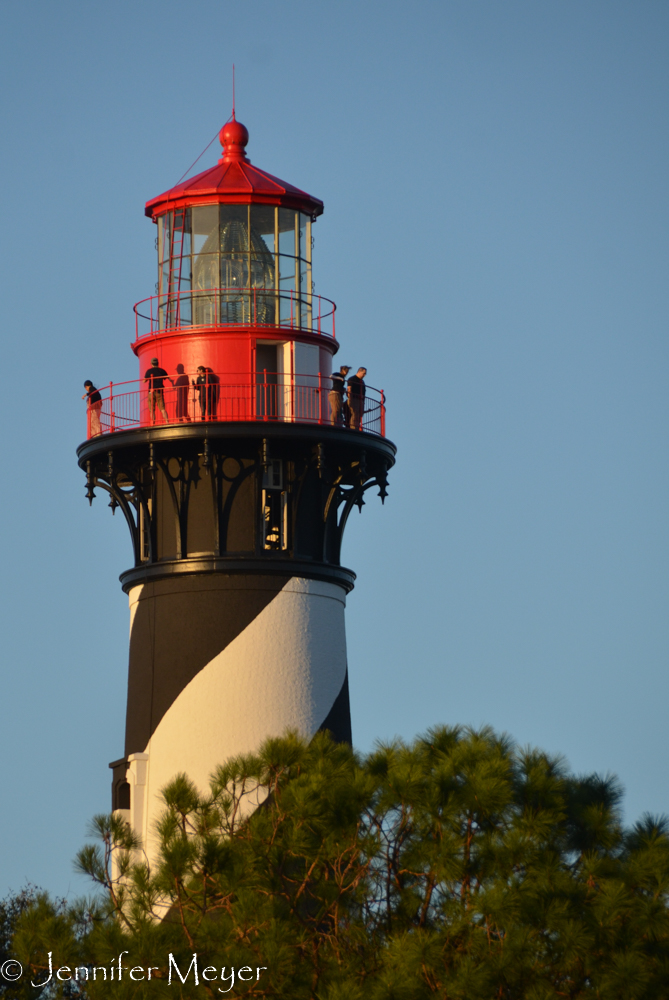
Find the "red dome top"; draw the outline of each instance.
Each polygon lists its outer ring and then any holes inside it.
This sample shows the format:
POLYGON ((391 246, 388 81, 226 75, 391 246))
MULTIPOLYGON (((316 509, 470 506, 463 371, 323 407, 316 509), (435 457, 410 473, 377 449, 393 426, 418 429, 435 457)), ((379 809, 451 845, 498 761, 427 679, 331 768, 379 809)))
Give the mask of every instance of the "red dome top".
POLYGON ((145 212, 151 219, 173 209, 191 205, 213 203, 258 203, 282 205, 300 210, 313 217, 323 213, 323 202, 305 192, 253 166, 246 155, 245 149, 250 135, 245 126, 233 118, 220 131, 219 136, 223 150, 223 155, 216 166, 182 182, 146 203, 145 212))
POLYGON ((234 118, 234 111, 233 113, 233 119, 224 125, 219 134, 219 138, 223 149, 223 154, 222 161, 228 161, 234 159, 242 159, 247 160, 245 149, 249 139, 249 133, 245 126, 234 118))

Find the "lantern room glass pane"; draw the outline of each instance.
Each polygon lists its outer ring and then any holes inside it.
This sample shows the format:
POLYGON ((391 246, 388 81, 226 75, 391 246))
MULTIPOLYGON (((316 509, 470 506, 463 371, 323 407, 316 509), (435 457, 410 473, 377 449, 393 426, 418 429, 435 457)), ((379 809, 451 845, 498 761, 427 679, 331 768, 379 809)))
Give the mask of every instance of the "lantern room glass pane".
POLYGON ((243 290, 249 287, 248 221, 249 205, 221 205, 219 223, 220 267, 221 309, 221 323, 232 324, 250 322, 249 301, 243 290))
POLYGON ((297 284, 296 250, 297 220, 298 213, 293 209, 279 208, 278 213, 279 247, 279 286, 280 290, 279 319, 279 324, 294 325, 298 304, 296 300, 297 284))
POLYGON ((263 250, 272 254, 274 253, 275 228, 275 220, 276 210, 274 206, 256 205, 251 205, 250 209, 251 239, 252 246, 262 241, 263 250))
POLYGON ((158 259, 159 263, 169 259, 170 251, 170 235, 172 219, 172 213, 170 212, 158 218, 158 259))
POLYGON ((298 234, 299 238, 297 255, 303 259, 307 259, 307 247, 306 243, 307 237, 307 227, 308 217, 302 213, 299 213, 299 223, 298 234))
POLYGON ((299 315, 300 317, 299 324, 302 328, 308 326, 309 313, 308 308, 310 300, 309 294, 307 268, 306 261, 300 259, 299 284, 300 291, 299 298, 300 302, 299 307, 299 315))
POLYGON ((189 208, 184 211, 180 210, 175 213, 170 212, 158 219, 158 252, 159 272, 166 270, 171 277, 170 284, 178 283, 179 277, 182 271, 190 272, 191 238, 191 213, 189 208), (186 262, 185 270, 182 266, 186 262))
POLYGON ((278 212, 279 246, 279 250, 280 254, 295 257, 296 255, 295 239, 296 231, 296 216, 298 213, 291 209, 280 208, 278 212))
POLYGON ((218 254, 199 254, 194 258, 193 275, 193 287, 198 290, 207 289, 209 290, 217 288, 219 283, 219 258, 218 254))
POLYGON ((217 307, 219 295, 217 291, 212 291, 212 285, 207 285, 207 290, 194 289, 191 296, 192 306, 192 321, 194 325, 215 325, 218 321, 218 311, 217 307))
POLYGON ((250 205, 251 280, 252 286, 255 290, 253 294, 253 314, 255 323, 274 325, 278 322, 279 300, 276 290, 277 284, 276 232, 277 224, 277 210, 276 206, 250 205))
MULTIPOLYGON (((190 216, 189 211, 184 221, 185 227, 181 240, 181 256, 180 267, 179 290, 189 290, 191 286, 191 270, 192 266, 191 247, 190 216)), ((175 240, 175 251, 178 252, 179 248, 179 243, 175 240)))
POLYGON ((253 291, 250 297, 250 310, 252 322, 259 324, 274 324, 276 320, 277 303, 275 290, 276 280, 276 268, 274 251, 275 239, 276 210, 274 206, 251 205, 250 210, 250 235, 249 239, 250 251, 249 266, 250 286, 253 291))
POLYGON ((220 249, 222 253, 236 253, 248 251, 248 223, 249 205, 220 205, 220 249))
MULTIPOLYGON (((282 290, 295 289, 296 262, 295 253, 295 212, 289 212, 292 219, 293 227, 291 230, 279 230, 279 270, 280 286, 282 290)), ((281 215, 287 214, 285 210, 281 209, 279 213, 281 215)))
POLYGON ((219 282, 219 205, 193 206, 192 213, 192 232, 193 254, 192 279, 192 322, 196 325, 212 325, 218 322, 217 307, 217 297, 213 290, 218 288, 219 282))
POLYGON ((192 212, 192 227, 193 249, 194 254, 218 252, 219 206, 217 204, 193 207, 192 212))

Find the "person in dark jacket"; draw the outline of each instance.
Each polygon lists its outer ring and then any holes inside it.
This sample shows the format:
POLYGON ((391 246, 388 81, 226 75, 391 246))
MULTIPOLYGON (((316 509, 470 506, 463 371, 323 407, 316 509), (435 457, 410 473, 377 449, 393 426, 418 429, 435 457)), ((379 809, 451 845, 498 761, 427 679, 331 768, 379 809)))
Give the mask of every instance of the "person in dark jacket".
POLYGON ((145 373, 144 379, 147 384, 148 390, 148 397, 151 422, 155 423, 155 410, 157 405, 166 423, 168 422, 168 417, 165 406, 164 397, 164 380, 172 381, 165 370, 159 366, 158 358, 153 358, 151 363, 152 367, 148 369, 145 373))
POLYGON ((351 412, 351 429, 362 430, 362 424, 364 411, 366 388, 364 379, 367 369, 361 366, 356 374, 348 379, 348 386, 347 390, 349 407, 351 412))
POLYGON ((196 390, 199 394, 201 414, 202 419, 215 419, 217 414, 217 408, 219 379, 212 369, 204 366, 199 366, 197 370, 197 378, 195 384, 196 390))
POLYGON ((346 377, 350 370, 350 366, 342 365, 339 371, 331 375, 332 387, 329 393, 329 400, 331 419, 331 423, 335 425, 341 425, 344 421, 344 396, 346 384, 346 377))
POLYGON ((81 399, 87 399, 87 403, 89 422, 89 437, 97 436, 102 433, 100 417, 102 406, 102 399, 100 393, 89 379, 83 384, 86 391, 81 399))

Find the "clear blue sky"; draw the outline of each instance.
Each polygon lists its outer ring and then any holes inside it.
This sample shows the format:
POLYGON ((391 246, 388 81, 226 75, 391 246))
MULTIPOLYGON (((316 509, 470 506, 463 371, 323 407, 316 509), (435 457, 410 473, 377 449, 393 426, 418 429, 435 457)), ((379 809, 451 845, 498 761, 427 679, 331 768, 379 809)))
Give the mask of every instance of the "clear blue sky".
MULTIPOLYGON (((359 574, 347 616, 354 739, 361 749, 398 734, 408 738, 436 723, 485 723, 566 757, 576 771, 614 771, 625 785, 627 817, 669 811, 667 631, 667 102, 669 6, 655 0, 435 0, 333 3, 122 0, 5 3, 0 14, 2 149, 3 458, 2 521, 2 793, 0 894, 28 879, 62 895, 87 888, 70 870, 90 815, 109 809, 109 762, 123 754, 128 612, 117 578, 132 558, 125 524, 99 498, 89 510, 74 452, 85 433, 82 381, 135 378, 132 303, 154 292, 154 228, 143 216, 143 202, 176 182, 230 114, 230 64, 237 63, 237 115, 249 128, 251 161, 323 199, 327 209, 315 228, 316 291, 337 300, 342 360, 369 368, 369 381, 388 392, 388 431, 400 449, 385 508, 376 500, 350 520, 343 561, 359 574)), ((215 163, 215 145, 198 167, 215 163)))

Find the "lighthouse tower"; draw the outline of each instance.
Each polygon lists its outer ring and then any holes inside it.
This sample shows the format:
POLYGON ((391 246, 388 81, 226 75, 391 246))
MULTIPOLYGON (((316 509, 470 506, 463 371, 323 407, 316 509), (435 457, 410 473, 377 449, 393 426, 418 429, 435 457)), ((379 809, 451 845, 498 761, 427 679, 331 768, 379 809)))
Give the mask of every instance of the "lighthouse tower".
POLYGON ((214 767, 233 754, 253 751, 263 739, 293 727, 308 737, 325 728, 339 741, 351 740, 344 607, 356 575, 340 563, 342 535, 353 506, 363 507, 365 493, 375 486, 383 501, 396 447, 386 438, 384 393, 367 386, 362 417, 333 423, 330 396, 337 344, 334 303, 314 294, 312 229, 324 206, 319 200, 252 165, 246 154, 248 131, 233 118, 220 132, 222 155, 217 165, 148 201, 145 212, 157 227, 158 278, 155 295, 135 306, 136 328, 133 350, 139 361, 139 380, 108 385, 88 401, 88 438, 77 450, 90 502, 101 489, 128 521, 135 562, 120 578, 130 603, 130 649, 124 757, 113 763, 112 809, 121 810, 150 851, 153 823, 160 811, 159 791, 176 773, 184 772, 203 790, 214 767))

